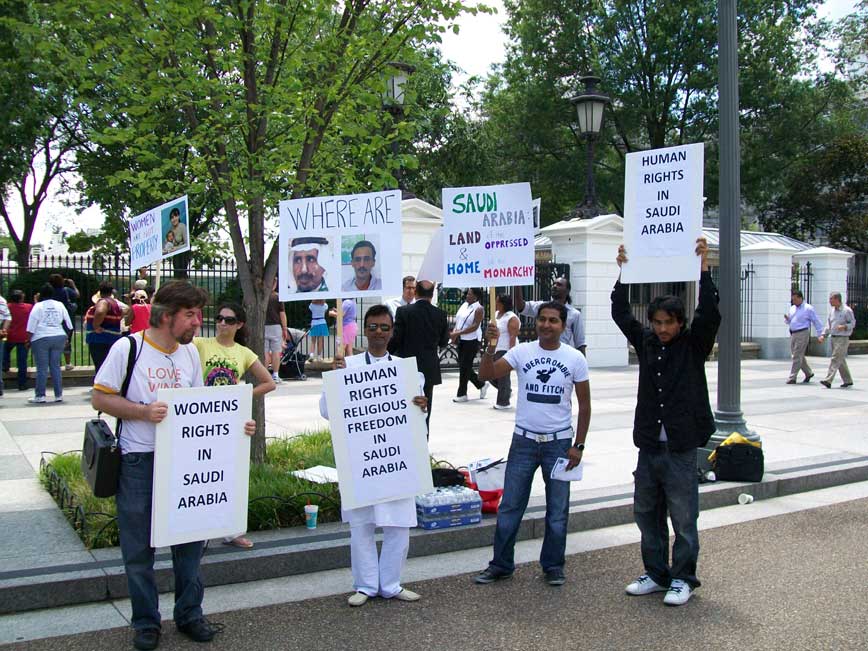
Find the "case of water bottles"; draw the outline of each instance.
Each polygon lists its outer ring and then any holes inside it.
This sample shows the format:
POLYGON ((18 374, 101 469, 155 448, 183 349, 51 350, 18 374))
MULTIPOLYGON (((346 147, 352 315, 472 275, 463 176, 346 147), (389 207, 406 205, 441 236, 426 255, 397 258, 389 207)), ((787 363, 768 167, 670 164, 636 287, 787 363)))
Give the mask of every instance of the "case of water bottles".
POLYGON ((478 492, 464 486, 438 487, 432 492, 416 497, 417 519, 419 527, 425 529, 440 529, 477 523, 481 521, 481 511, 482 501, 478 492))

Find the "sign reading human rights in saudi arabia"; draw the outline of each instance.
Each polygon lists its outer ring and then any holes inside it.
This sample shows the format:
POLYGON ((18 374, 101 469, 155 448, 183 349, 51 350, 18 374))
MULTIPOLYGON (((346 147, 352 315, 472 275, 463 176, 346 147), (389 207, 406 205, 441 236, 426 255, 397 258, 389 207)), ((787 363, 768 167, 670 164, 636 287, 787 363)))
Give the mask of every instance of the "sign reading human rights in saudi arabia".
POLYGON ((339 482, 342 508, 351 509, 413 496, 433 490, 426 433, 425 414, 411 402, 419 392, 419 378, 415 358, 393 360, 362 366, 355 366, 324 373, 323 380, 339 482))
POLYGON ((700 260, 695 254, 696 239, 701 235, 703 204, 704 144, 698 143, 675 147, 629 153, 626 157, 624 212, 624 244, 630 262, 622 267, 621 282, 628 283, 695 281, 700 277, 700 260))
POLYGON ((527 182, 503 185, 457 188, 443 188, 442 196, 444 232, 443 237, 443 286, 448 287, 529 285, 535 281, 533 208, 530 186, 527 182))

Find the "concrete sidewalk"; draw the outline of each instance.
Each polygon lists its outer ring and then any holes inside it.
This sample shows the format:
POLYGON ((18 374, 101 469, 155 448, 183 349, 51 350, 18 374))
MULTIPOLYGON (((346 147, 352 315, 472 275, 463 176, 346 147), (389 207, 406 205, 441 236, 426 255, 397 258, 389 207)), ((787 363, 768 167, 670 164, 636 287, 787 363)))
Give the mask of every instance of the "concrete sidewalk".
MULTIPOLYGON (((84 388, 69 388, 63 404, 27 405, 28 393, 7 392, 0 405, 0 612, 98 600, 126 593, 118 549, 87 551, 36 478, 41 451, 79 450, 84 422, 94 415, 84 388)), ((825 389, 817 383, 829 360, 811 358, 817 377, 811 384, 785 385, 789 362, 753 360, 742 363, 742 406, 750 426, 762 435, 768 481, 751 489, 760 498, 866 478, 868 467, 868 421, 866 414, 868 356, 848 359, 857 384, 850 389, 825 389), (798 484, 806 476, 812 481, 798 484)), ((571 530, 581 530, 629 522, 632 475, 636 454, 631 435, 638 368, 593 369, 591 383, 593 413, 585 458, 585 479, 573 488, 573 511, 583 516, 571 518, 571 530)), ((257 546, 251 553, 212 548, 205 560, 210 569, 209 583, 243 581, 346 566, 346 528, 336 524, 321 527, 313 537, 303 531, 283 530, 250 534, 257 546)), ((447 374, 443 385, 435 389, 430 447, 433 456, 461 466, 474 459, 506 457, 515 413, 492 410, 494 391, 486 399, 453 404, 458 374, 447 374)), ((327 425, 317 414, 321 380, 313 377, 305 382, 286 382, 267 398, 267 435, 286 436, 327 425)), ((412 553, 420 555, 490 544, 492 520, 475 527, 447 532, 415 533, 412 553)), ((703 509, 730 502, 741 488, 730 483, 703 487, 703 509)), ((538 473, 524 538, 540 536, 542 480, 538 473)), ((707 365, 712 404, 716 403, 716 363, 707 365)), ((164 555, 158 566, 164 572, 170 566, 164 555)))

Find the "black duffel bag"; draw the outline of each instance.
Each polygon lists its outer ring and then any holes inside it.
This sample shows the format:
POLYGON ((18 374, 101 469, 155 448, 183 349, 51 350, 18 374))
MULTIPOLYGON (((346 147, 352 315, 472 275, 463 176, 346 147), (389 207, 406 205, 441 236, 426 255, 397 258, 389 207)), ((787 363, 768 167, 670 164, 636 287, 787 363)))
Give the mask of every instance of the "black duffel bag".
POLYGON ((742 443, 735 443, 728 445, 721 445, 716 448, 716 455, 712 466, 717 480, 732 481, 742 481, 757 482, 761 481, 764 471, 764 456, 761 448, 753 445, 742 443))

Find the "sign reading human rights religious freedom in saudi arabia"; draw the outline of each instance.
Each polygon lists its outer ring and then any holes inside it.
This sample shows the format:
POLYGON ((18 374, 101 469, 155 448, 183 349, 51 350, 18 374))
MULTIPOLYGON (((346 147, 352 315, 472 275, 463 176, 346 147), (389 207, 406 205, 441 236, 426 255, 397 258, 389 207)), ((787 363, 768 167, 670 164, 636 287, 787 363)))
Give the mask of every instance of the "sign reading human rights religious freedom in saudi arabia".
POLYGON ((129 219, 131 268, 135 269, 146 266, 165 258, 173 256, 191 249, 188 225, 188 203, 186 195, 156 207, 146 212, 129 219))
POLYGON ((347 368, 324 373, 323 378, 339 484, 342 508, 351 509, 430 492, 433 488, 426 435, 425 414, 411 401, 419 392, 419 376, 414 358, 385 361, 376 364, 347 368))
POLYGON ((279 203, 280 232, 279 241, 279 299, 283 301, 398 295, 402 291, 401 228, 401 192, 396 190, 363 194, 320 197, 286 200, 279 203))
POLYGON ((531 191, 528 182, 503 185, 457 188, 443 188, 442 196, 444 231, 443 236, 443 285, 447 287, 528 285, 534 283, 534 230, 531 191))
POLYGON ((169 408, 167 417, 157 425, 156 434, 151 531, 151 546, 158 547, 233 535, 247 530, 249 459, 250 438, 244 434, 244 423, 251 418, 252 384, 158 390, 157 400, 166 402, 169 408))
POLYGON ((700 260, 695 254, 696 239, 701 236, 703 203, 704 144, 699 143, 682 146, 630 153, 626 157, 624 213, 624 243, 629 261, 621 269, 621 282, 628 283, 695 281, 700 277, 700 260))

